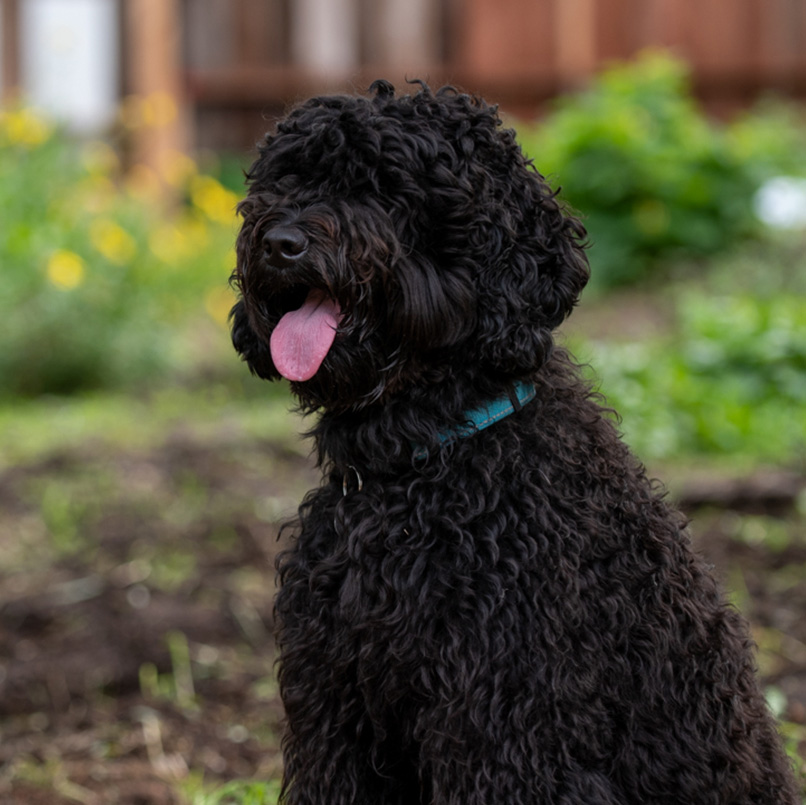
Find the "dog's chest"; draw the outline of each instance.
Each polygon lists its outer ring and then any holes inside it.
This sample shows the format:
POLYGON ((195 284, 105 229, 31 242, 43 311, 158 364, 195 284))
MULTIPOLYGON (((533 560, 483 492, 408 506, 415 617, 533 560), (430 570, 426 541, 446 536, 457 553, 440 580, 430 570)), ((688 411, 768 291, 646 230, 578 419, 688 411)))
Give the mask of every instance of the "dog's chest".
POLYGON ((553 585, 553 559, 540 543, 539 525, 533 520, 534 505, 519 512, 509 492, 483 490, 472 485, 412 483, 382 484, 368 480, 359 489, 353 484, 345 490, 335 482, 320 490, 303 525, 296 548, 314 599, 310 606, 328 608, 344 630, 391 646, 399 635, 418 631, 426 635, 456 622, 481 623, 507 607, 530 608, 545 585, 553 585))

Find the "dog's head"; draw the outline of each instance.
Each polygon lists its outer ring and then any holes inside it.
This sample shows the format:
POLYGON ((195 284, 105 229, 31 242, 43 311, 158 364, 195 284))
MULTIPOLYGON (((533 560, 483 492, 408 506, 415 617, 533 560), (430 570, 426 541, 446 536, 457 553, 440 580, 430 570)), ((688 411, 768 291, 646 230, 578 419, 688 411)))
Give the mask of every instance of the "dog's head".
POLYGON ((481 376, 507 382, 533 376, 545 362, 552 347, 552 332, 572 309, 589 275, 582 244, 585 234, 578 221, 564 213, 553 192, 524 157, 511 130, 503 130, 495 108, 447 87, 433 93, 423 84, 415 94, 397 97, 388 81, 376 81, 369 97, 316 97, 295 108, 265 140, 247 177, 249 192, 239 209, 244 221, 237 243, 238 261, 234 279, 241 296, 232 313, 234 344, 255 374, 270 379, 286 376, 304 407, 349 410, 380 401, 410 385, 481 376))

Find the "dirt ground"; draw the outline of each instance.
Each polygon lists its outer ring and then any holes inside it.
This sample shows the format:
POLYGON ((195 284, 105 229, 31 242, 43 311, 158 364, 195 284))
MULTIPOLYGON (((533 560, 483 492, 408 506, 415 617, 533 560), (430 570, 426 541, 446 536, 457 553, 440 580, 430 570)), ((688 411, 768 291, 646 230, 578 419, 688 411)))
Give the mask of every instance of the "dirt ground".
MULTIPOLYGON (((279 772, 280 711, 272 669, 271 606, 278 527, 316 476, 303 453, 224 432, 200 437, 180 431, 160 447, 122 450, 95 443, 0 471, 0 803, 165 805, 190 801, 192 790, 235 778, 275 779, 279 772)), ((696 545, 713 561, 751 623, 760 649, 760 670, 786 726, 789 743, 806 759, 806 551, 803 508, 806 479, 793 473, 760 473, 751 478, 688 477, 674 489, 693 518, 696 545)))

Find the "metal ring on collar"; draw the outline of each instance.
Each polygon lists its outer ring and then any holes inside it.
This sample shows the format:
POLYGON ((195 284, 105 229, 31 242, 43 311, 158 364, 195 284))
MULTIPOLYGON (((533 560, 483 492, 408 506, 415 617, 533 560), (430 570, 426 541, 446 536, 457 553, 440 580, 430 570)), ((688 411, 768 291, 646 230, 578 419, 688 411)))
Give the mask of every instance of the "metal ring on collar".
POLYGON ((361 476, 355 466, 351 465, 348 465, 343 475, 343 485, 342 483, 343 496, 347 496, 350 490, 349 480, 350 472, 354 473, 356 485, 355 491, 360 492, 363 487, 363 481, 361 476))

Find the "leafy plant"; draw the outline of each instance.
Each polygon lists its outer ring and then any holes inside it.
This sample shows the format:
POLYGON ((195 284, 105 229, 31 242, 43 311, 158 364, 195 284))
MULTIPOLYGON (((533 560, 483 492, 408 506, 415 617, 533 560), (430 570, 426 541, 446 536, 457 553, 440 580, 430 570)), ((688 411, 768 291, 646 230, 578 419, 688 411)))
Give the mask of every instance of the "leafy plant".
POLYGON ((693 102, 686 65, 662 53, 650 52, 634 63, 616 66, 602 73, 585 91, 559 99, 555 109, 541 125, 520 131, 521 143, 540 171, 554 182, 562 182, 562 197, 583 216, 591 238, 592 284, 604 289, 645 278, 661 261, 671 258, 711 255, 740 239, 754 235, 758 225, 752 214, 752 198, 760 183, 780 164, 797 130, 794 122, 777 110, 773 127, 763 115, 748 116, 731 132, 710 123, 693 102), (766 161, 759 159, 761 153, 770 154, 766 161))
POLYGON ((758 104, 739 116, 725 131, 729 150, 746 164, 759 183, 777 174, 797 176, 803 176, 806 169, 806 139, 803 134, 806 117, 806 109, 802 106, 772 96, 762 98, 758 104))
POLYGON ((140 388, 174 365, 176 343, 168 334, 194 318, 213 317, 223 324, 231 299, 225 282, 234 260, 231 251, 234 234, 236 196, 213 179, 199 174, 191 160, 179 154, 160 178, 141 165, 121 179, 116 153, 101 141, 78 145, 26 108, 0 110, 0 218, 3 222, 0 252, 3 280, 0 297, 3 326, 0 336, 0 396, 54 394, 102 388, 140 388), (167 210, 158 197, 160 181, 174 183, 188 200, 178 211, 167 210))
POLYGON ((607 399, 622 417, 626 437, 640 455, 656 459, 695 455, 739 455, 781 463, 802 460, 806 450, 806 419, 803 415, 806 393, 806 298, 780 295, 762 299, 745 294, 722 298, 684 297, 679 306, 680 325, 673 338, 629 344, 590 344, 587 348, 607 399))

